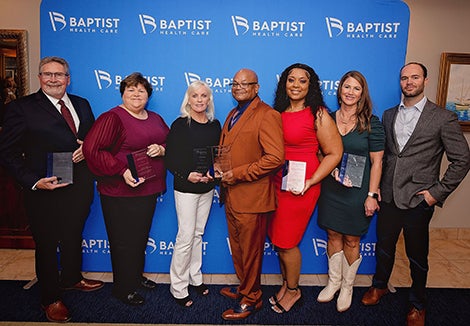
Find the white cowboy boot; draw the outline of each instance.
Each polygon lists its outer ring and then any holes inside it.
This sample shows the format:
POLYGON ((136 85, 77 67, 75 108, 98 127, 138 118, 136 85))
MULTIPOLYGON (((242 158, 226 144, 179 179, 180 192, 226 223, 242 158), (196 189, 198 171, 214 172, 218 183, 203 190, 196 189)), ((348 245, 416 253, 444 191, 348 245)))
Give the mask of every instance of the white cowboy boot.
POLYGON ((335 253, 330 257, 328 259, 328 281, 327 285, 319 294, 317 298, 317 302, 325 303, 331 301, 334 297, 335 293, 339 290, 341 286, 342 274, 342 261, 344 256, 343 251, 335 253))
POLYGON ((351 303, 354 283, 357 271, 362 260, 362 255, 355 261, 350 265, 349 264, 345 256, 343 256, 342 276, 343 278, 342 280, 340 293, 337 300, 337 309, 339 312, 343 312, 349 309, 351 303))

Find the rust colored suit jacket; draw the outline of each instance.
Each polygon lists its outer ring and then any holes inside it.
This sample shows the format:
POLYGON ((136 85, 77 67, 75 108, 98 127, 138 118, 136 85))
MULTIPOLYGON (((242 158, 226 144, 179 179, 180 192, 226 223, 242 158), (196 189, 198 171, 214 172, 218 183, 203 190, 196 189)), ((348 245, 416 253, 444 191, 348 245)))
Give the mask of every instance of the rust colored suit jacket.
POLYGON ((228 127, 236 108, 232 109, 229 113, 222 129, 220 145, 230 145, 231 158, 232 162, 233 181, 228 184, 223 184, 222 190, 226 200, 230 203, 234 212, 243 213, 263 213, 275 210, 276 206, 276 200, 273 181, 273 177, 278 168, 284 163, 284 147, 281 114, 256 97, 250 104, 236 123, 229 131, 228 127))

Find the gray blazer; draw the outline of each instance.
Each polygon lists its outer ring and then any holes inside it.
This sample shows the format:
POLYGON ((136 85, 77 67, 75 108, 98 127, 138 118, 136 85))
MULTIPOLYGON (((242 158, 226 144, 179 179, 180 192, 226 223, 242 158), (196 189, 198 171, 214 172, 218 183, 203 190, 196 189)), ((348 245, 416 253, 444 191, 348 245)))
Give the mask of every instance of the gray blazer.
POLYGON ((381 192, 382 200, 388 203, 394 201, 397 207, 404 209, 414 208, 425 198, 421 195, 415 195, 422 190, 428 190, 433 197, 438 201, 437 205, 442 206, 446 199, 456 188, 466 175, 470 167, 470 153, 468 144, 462 132, 455 113, 441 108, 427 99, 422 113, 410 138, 400 153, 394 130, 394 125, 398 111, 398 106, 385 111, 382 118, 386 136, 386 144, 383 162, 383 172, 381 182, 381 192), (444 175, 440 178, 440 167, 444 151, 450 163, 444 175))

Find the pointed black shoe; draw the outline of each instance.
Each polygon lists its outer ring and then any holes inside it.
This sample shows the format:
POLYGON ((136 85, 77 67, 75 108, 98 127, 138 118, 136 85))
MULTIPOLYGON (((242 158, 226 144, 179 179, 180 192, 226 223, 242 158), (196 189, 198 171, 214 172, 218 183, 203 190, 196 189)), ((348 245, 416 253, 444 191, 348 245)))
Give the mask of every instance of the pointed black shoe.
POLYGON ((131 293, 130 292, 127 296, 120 298, 123 303, 134 306, 140 305, 144 304, 145 300, 139 293, 135 292, 131 293))
POLYGON ((156 288, 157 285, 158 284, 153 281, 145 277, 142 277, 141 284, 141 286, 147 289, 152 289, 156 288))

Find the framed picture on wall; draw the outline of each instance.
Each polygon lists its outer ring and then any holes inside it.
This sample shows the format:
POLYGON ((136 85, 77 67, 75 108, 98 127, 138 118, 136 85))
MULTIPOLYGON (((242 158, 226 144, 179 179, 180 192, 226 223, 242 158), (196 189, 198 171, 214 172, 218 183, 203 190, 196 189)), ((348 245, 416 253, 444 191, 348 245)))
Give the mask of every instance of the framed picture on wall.
POLYGON ((10 78, 15 78, 15 71, 12 69, 6 69, 5 72, 5 78, 12 77, 10 78))
POLYGON ((437 97, 437 104, 446 109, 455 112, 458 116, 459 122, 464 132, 465 131, 470 131, 470 53, 449 53, 445 52, 441 54, 439 78, 437 97))

